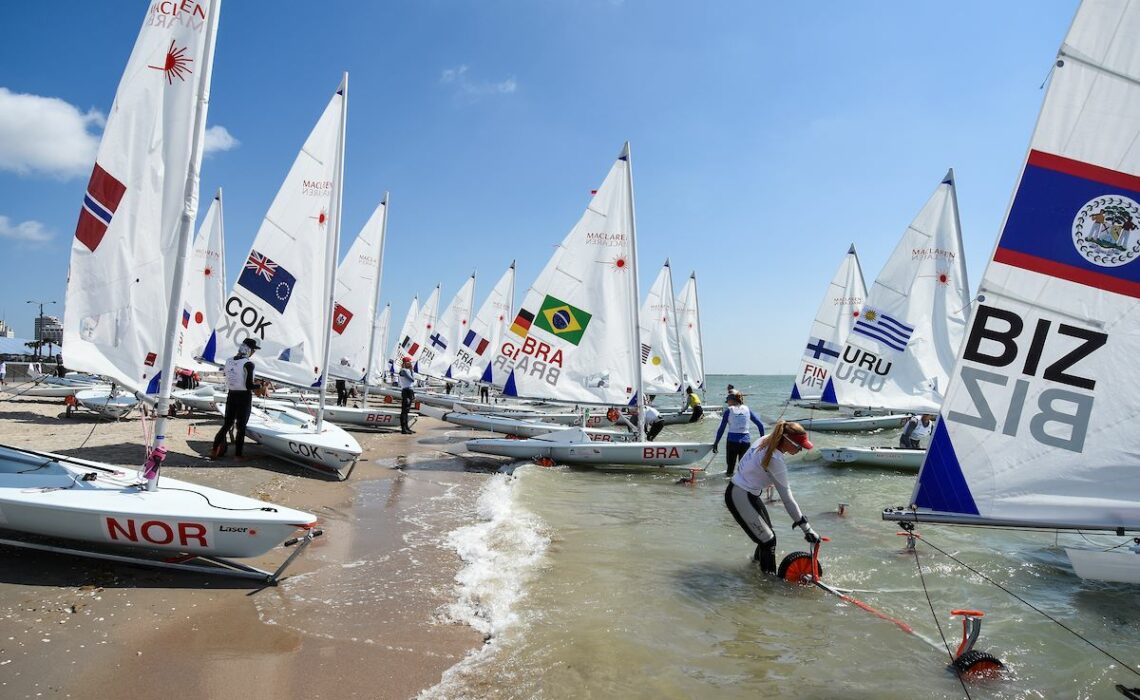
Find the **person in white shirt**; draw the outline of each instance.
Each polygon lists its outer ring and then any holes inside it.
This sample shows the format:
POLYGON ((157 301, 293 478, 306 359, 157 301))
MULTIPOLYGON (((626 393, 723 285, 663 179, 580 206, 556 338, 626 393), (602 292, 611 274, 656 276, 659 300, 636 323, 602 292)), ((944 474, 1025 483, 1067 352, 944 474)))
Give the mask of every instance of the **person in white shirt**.
POLYGON ((401 391, 401 412, 400 416, 401 434, 412 434, 416 431, 411 430, 409 423, 409 413, 416 397, 413 388, 415 380, 411 357, 403 357, 402 366, 397 377, 398 384, 401 391))
POLYGON ((251 412, 253 392, 255 388, 254 362, 250 359, 259 346, 254 338, 246 338, 238 348, 238 352, 234 357, 227 359, 223 367, 223 373, 228 390, 223 425, 215 437, 210 457, 217 460, 226 454, 227 432, 236 425, 235 436, 235 457, 242 460, 246 426, 251 412))
POLYGON ((644 425, 646 432, 646 441, 653 441, 658 435, 664 427, 664 421, 660 416, 660 412, 652 404, 647 403, 644 410, 644 425))
POLYGON ((772 485, 777 489, 787 512, 793 521, 792 528, 800 527, 808 543, 815 544, 820 540, 799 507, 789 487, 785 454, 798 454, 801 450, 813 447, 803 426, 798 423, 780 420, 776 423, 770 434, 754 442, 740 460, 725 493, 726 506, 738 524, 756 545, 753 560, 758 562, 764 573, 777 574, 775 554, 777 539, 772 527, 770 518, 761 498, 763 490, 772 485))
POLYGON ((899 441, 899 446, 903 448, 912 449, 921 449, 921 440, 929 438, 933 431, 934 423, 932 414, 922 414, 919 416, 913 416, 904 424, 904 429, 899 441))

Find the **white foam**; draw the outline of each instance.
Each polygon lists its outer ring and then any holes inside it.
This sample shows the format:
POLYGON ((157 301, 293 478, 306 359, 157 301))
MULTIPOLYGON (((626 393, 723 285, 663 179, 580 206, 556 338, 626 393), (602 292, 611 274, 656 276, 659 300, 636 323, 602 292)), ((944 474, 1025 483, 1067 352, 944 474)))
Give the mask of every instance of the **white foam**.
POLYGON ((420 693, 421 698, 455 697, 466 671, 494 655, 496 639, 509 630, 517 630, 521 622, 516 605, 525 596, 527 581, 544 557, 550 541, 545 523, 535 515, 520 506, 514 493, 519 475, 498 474, 488 479, 481 491, 476 504, 476 523, 459 528, 448 534, 447 545, 452 546, 465 564, 455 576, 457 599, 444 610, 446 621, 466 624, 487 636, 489 642, 445 673, 439 684, 420 693))

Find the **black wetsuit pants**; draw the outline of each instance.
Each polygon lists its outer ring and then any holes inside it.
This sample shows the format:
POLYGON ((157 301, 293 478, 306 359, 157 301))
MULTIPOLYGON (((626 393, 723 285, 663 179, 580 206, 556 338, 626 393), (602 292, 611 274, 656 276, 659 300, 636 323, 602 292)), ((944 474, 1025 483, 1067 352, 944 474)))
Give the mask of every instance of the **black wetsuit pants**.
POLYGON ((415 396, 414 391, 410 388, 405 388, 401 390, 401 405, 400 422, 401 432, 406 433, 411 432, 409 421, 409 413, 413 405, 415 396))
POLYGON ((703 408, 700 404, 693 407, 692 414, 689 421, 690 423, 699 421, 703 414, 703 408))
POLYGON ((760 497, 745 490, 730 482, 725 491, 725 504, 738 524, 756 545, 752 560, 759 562, 762 571, 773 574, 777 573, 775 554, 777 540, 771 525, 770 517, 760 497), (770 539, 765 541, 762 536, 770 535, 770 539), (761 525, 761 520, 766 527, 761 525))
POLYGON ((336 380, 335 385, 337 396, 336 406, 347 406, 348 398, 348 391, 346 383, 344 380, 336 380))
POLYGON ((252 404, 252 392, 245 390, 229 390, 227 397, 223 424, 216 436, 214 442, 214 449, 219 455, 224 454, 227 434, 231 427, 236 427, 235 442, 235 456, 242 456, 247 422, 250 416, 252 404))
POLYGON ((647 426, 646 439, 648 441, 654 441, 664 427, 665 425, 664 419, 659 419, 647 426))
POLYGON ((750 442, 744 441, 739 442, 733 441, 726 441, 725 447, 727 474, 730 478, 734 474, 735 466, 738 460, 743 456, 750 446, 750 442))

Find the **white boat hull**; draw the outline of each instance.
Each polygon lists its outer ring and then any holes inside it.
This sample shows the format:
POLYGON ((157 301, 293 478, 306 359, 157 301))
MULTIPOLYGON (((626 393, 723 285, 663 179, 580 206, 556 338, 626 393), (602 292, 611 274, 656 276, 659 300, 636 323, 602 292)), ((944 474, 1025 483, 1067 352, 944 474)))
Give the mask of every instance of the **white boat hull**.
MULTIPOLYGON (((340 425, 366 427, 370 428, 398 430, 400 426, 399 418, 400 414, 399 409, 361 408, 330 406, 326 405, 324 412, 324 418, 340 425)), ((319 409, 317 404, 303 403, 295 405, 296 409, 313 415, 319 409)), ((414 424, 417 415, 409 413, 409 424, 414 424)))
POLYGON ((126 417, 138 404, 138 400, 132 394, 112 394, 109 388, 107 390, 97 389, 85 389, 75 393, 75 398, 79 405, 104 417, 116 420, 126 417))
POLYGON ((1126 549, 1111 551, 1102 551, 1070 548, 1066 548, 1066 552, 1073 567, 1078 576, 1083 579, 1125 583, 1140 584, 1140 554, 1126 549))
POLYGON ((107 391, 111 388, 109 384, 96 384, 91 382, 65 378, 51 377, 44 375, 38 378, 33 386, 13 392, 21 396, 47 398, 63 398, 74 395, 78 392, 89 389, 107 391))
POLYGON ((819 451, 823 460, 836 465, 873 467, 903 470, 918 473, 926 454, 926 449, 913 449, 893 447, 843 447, 841 448, 821 448, 819 451))
POLYGON ((254 440, 275 457, 323 474, 346 480, 363 452, 359 443, 343 429, 329 421, 323 421, 321 431, 317 433, 314 420, 306 414, 291 408, 265 405, 253 408, 246 430, 246 436, 254 440))
MULTIPOLYGON (((528 438, 546 434, 563 429, 573 429, 566 426, 503 416, 470 413, 463 411, 449 411, 434 407, 425 406, 420 409, 421 414, 457 425, 474 429, 528 438)), ((637 437, 626 431, 586 428, 585 433, 592 441, 605 442, 632 442, 637 437)))
POLYGON ((837 432, 852 432, 869 431, 902 427, 911 414, 887 414, 889 415, 818 418, 803 418, 794 420, 810 431, 837 432))
POLYGON ((300 530, 316 525, 315 515, 218 490, 164 477, 160 478, 157 491, 147 491, 135 469, 118 467, 46 453, 32 453, 0 445, 0 527, 24 533, 61 538, 103 545, 221 557, 252 557, 262 555, 300 530), (84 480, 87 474, 94 474, 94 479, 84 480))
POLYGON ((218 411, 218 406, 225 403, 226 393, 219 394, 211 387, 202 387, 191 390, 177 390, 172 392, 171 399, 193 410, 212 413, 218 411))
POLYGON ((704 458, 712 449, 712 443, 640 442, 610 443, 593 441, 580 429, 570 429, 533 438, 520 440, 502 439, 470 439, 466 445, 469 451, 521 459, 547 459, 559 464, 586 466, 610 466, 645 469, 669 467, 686 467, 704 458))

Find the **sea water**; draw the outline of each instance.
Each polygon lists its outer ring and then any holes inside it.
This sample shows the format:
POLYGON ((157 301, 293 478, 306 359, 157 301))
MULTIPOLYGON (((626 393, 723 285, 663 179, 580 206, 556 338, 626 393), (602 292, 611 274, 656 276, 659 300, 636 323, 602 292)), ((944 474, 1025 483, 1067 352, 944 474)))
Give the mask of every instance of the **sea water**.
MULTIPOLYGON (((917 564, 894 525, 880 520, 882 507, 908 504, 916 477, 910 473, 826 466, 814 451, 791 458, 791 489, 816 530, 832 539, 821 550, 824 580, 914 628, 915 635, 815 587, 791 585, 761 574, 750 558, 754 547, 725 510, 723 449, 693 485, 679 484, 675 475, 525 466, 487 479, 479 500, 477 521, 450 532, 449 542, 464 560, 449 615, 488 634, 487 645, 450 670, 426 698, 911 698, 961 698, 967 694, 946 665, 961 636, 961 624, 948 613, 959 607, 986 612, 978 649, 998 655, 1008 667, 1003 679, 966 686, 972 698, 1118 698, 1114 685, 1140 686, 1140 678, 963 565, 969 566, 1134 667, 1140 665, 1140 610, 1136 587, 1082 581, 1071 572, 1055 534, 925 525, 920 534, 963 564, 919 543, 917 564)), ((809 412, 785 405, 792 377, 724 376, 709 376, 705 407, 720 407, 727 383, 733 383, 768 427, 777 417, 805 417, 809 412)), ((779 502, 767 504, 778 536, 778 556, 809 548, 779 502)), ((897 445, 898 429, 868 434, 812 434, 816 446, 897 445)), ((711 409, 700 424, 667 427, 660 439, 711 440, 720 421, 711 409)))

